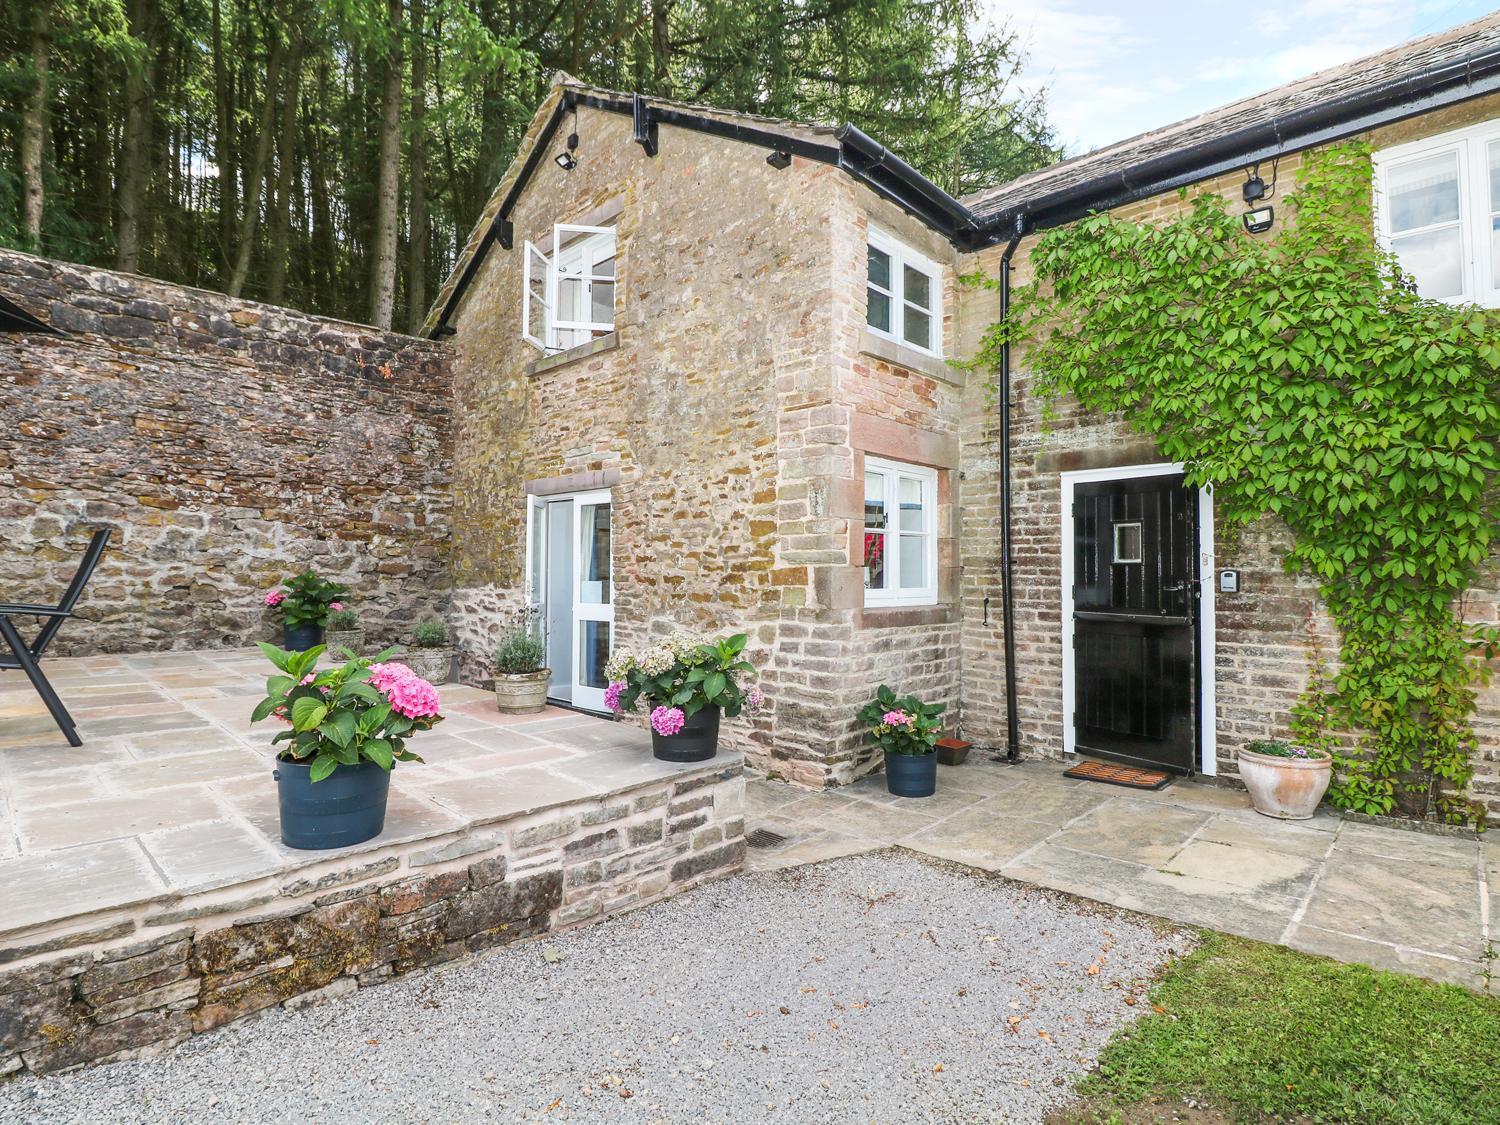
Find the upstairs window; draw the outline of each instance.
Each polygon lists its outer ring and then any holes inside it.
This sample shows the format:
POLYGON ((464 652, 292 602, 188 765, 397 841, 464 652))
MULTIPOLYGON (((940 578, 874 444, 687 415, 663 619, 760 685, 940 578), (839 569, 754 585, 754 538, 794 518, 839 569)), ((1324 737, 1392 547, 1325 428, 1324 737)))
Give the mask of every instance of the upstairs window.
POLYGON ((872 332, 934 356, 941 354, 941 267, 874 228, 868 232, 867 261, 867 325, 872 332))
POLYGON ((920 605, 937 603, 937 473, 929 468, 866 457, 863 550, 865 601, 866 606, 920 605))
POLYGON ((1500 307, 1500 120, 1383 151, 1375 155, 1377 228, 1382 244, 1397 256, 1404 270, 1415 278, 1419 293, 1432 299, 1500 307))
POLYGON ((559 224, 553 227, 551 243, 544 248, 525 242, 522 337, 549 355, 584 344, 615 329, 616 237, 614 228, 559 224))

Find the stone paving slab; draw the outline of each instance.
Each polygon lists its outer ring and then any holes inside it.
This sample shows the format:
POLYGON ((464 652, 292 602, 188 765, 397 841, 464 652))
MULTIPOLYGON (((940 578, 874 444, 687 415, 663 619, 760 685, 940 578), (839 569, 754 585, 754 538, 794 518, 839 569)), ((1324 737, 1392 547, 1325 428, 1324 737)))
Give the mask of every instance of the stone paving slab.
POLYGON ((748 853, 751 868, 775 869, 897 845, 1032 883, 1184 922, 1480 989, 1500 906, 1500 843, 1355 823, 1325 809, 1309 821, 1287 822, 1256 815, 1244 793, 1206 781, 1178 781, 1160 791, 1137 791, 1061 777, 1065 762, 1038 761, 1007 765, 979 756, 959 767, 939 767, 938 794, 928 799, 893 798, 879 776, 833 792, 811 795, 784 782, 751 781, 745 790, 750 829, 767 826, 791 839, 783 846, 748 853))

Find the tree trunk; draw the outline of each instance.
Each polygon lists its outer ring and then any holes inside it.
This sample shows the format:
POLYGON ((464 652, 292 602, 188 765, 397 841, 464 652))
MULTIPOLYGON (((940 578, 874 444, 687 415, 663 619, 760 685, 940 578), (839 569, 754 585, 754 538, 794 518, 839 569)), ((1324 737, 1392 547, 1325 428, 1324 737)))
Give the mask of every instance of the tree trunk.
POLYGON ((266 93, 254 155, 244 194, 244 211, 240 224, 235 265, 227 290, 229 295, 237 297, 241 294, 250 269, 259 220, 260 200, 274 130, 283 48, 273 32, 269 48, 266 93))
POLYGON ((392 325, 396 276, 399 196, 400 108, 403 69, 400 42, 402 15, 402 0, 388 0, 390 43, 386 57, 381 106, 375 227, 372 258, 370 322, 377 327, 388 330, 392 325))
POLYGON ((425 120, 428 61, 426 47, 423 39, 425 14, 423 0, 411 0, 411 23, 413 34, 411 121, 408 176, 409 184, 409 238, 407 283, 408 331, 415 336, 420 330, 426 313, 425 274, 429 237, 425 174, 425 120))
POLYGON ((124 87, 126 107, 118 187, 119 206, 116 239, 116 269, 128 273, 138 272, 140 256, 140 241, 151 147, 151 66, 156 54, 156 42, 159 11, 155 0, 130 0, 129 34, 143 46, 141 57, 127 63, 124 87))
POLYGON ((23 116, 20 157, 23 186, 23 227, 29 249, 39 252, 42 247, 42 226, 45 196, 44 181, 44 140, 48 101, 50 32, 49 19, 49 0, 41 0, 34 9, 32 35, 32 88, 27 97, 23 116))
POLYGON ((233 83, 225 48, 220 0, 212 0, 212 40, 216 133, 214 151, 217 168, 218 195, 217 233, 219 270, 221 279, 229 273, 231 266, 231 249, 238 210, 237 206, 233 83))
POLYGON ((275 203, 270 219, 270 255, 267 298, 271 304, 283 304, 290 243, 290 202, 296 158, 296 130, 303 44, 299 34, 292 48, 285 90, 282 99, 282 113, 278 147, 278 170, 275 203))

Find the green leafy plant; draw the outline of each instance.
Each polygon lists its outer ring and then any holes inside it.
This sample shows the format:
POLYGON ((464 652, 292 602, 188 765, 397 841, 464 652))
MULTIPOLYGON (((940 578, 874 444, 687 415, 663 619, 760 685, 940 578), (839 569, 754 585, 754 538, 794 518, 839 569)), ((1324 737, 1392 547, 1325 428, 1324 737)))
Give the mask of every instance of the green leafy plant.
POLYGON ((759 707, 764 698, 758 688, 743 689, 738 677, 755 671, 753 664, 741 656, 749 638, 741 633, 708 641, 693 633, 679 632, 637 657, 621 652, 612 658, 606 670, 610 683, 605 696, 607 705, 616 712, 631 712, 641 700, 651 709, 653 729, 664 734, 677 732, 683 720, 710 705, 720 707, 726 717, 736 717, 743 709, 759 707))
POLYGON ((358 628, 358 615, 353 609, 343 608, 331 612, 328 617, 327 628, 331 630, 347 631, 358 628))
POLYGON ((280 613, 286 625, 291 628, 312 624, 320 628, 326 625, 330 613, 345 608, 340 600, 348 592, 346 586, 323 578, 310 569, 285 581, 265 595, 264 604, 280 613))
POLYGON ((925 704, 913 695, 899 697, 887 685, 880 685, 875 698, 857 713, 857 719, 866 726, 872 738, 884 752, 901 755, 923 755, 935 753, 937 740, 942 736, 943 724, 940 717, 946 710, 946 704, 925 704))
POLYGON ((445 623, 441 618, 433 617, 419 622, 413 627, 412 636, 412 645, 419 648, 441 648, 447 643, 447 628, 445 623))
POLYGON ((1163 456, 1184 463, 1189 484, 1213 486, 1219 523, 1229 534, 1265 516, 1279 517, 1293 534, 1285 568, 1313 576, 1343 641, 1336 670, 1300 701, 1307 722, 1321 721, 1338 770, 1329 796, 1336 805, 1369 813, 1391 812, 1399 789, 1431 792, 1438 811, 1450 820, 1482 819, 1483 806, 1465 799, 1476 742, 1470 719, 1487 658, 1500 651, 1500 628, 1464 621, 1460 599, 1488 559, 1500 516, 1500 347, 1493 313, 1426 300, 1372 237, 1370 148, 1348 143, 1305 156, 1298 190, 1286 199, 1294 220, 1276 239, 1251 237, 1218 195, 1203 195, 1179 216, 1156 226, 1099 214, 1042 235, 1030 256, 1037 281, 1018 290, 1012 319, 990 330, 978 363, 994 365, 1005 342, 1024 343, 1038 393, 1052 400, 1069 395, 1091 410, 1118 414, 1155 439, 1163 456))
POLYGON ((1269 756, 1303 760, 1310 759, 1322 759, 1328 756, 1318 749, 1308 749, 1280 740, 1255 740, 1246 744, 1244 749, 1250 752, 1269 756))
POLYGON ((525 624, 512 627, 503 637, 494 655, 495 672, 502 674, 513 675, 535 673, 543 670, 545 659, 545 642, 535 628, 525 624))
POLYGON ((354 658, 339 666, 316 671, 317 662, 325 647, 320 645, 301 652, 291 652, 263 642, 259 646, 278 671, 266 680, 266 694, 251 714, 252 723, 275 717, 290 727, 272 738, 273 745, 280 745, 278 759, 310 763, 310 780, 317 783, 339 767, 372 761, 388 771, 395 762, 423 761, 405 746, 412 733, 428 730, 442 720, 436 688, 400 664, 382 664, 390 650, 373 659, 354 658))

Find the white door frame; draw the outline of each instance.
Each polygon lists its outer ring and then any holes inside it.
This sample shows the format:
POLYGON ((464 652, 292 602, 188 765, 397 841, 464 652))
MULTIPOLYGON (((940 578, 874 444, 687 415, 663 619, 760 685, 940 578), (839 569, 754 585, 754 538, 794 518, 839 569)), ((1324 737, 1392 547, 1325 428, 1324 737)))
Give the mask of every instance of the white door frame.
MULTIPOLYGON (((1065 754, 1076 753, 1076 734, 1072 716, 1075 699, 1074 614, 1073 590, 1075 567, 1073 504, 1076 484, 1176 474, 1185 471, 1182 463, 1152 464, 1061 472, 1061 487, 1062 699, 1063 745, 1065 754)), ((1210 487, 1202 487, 1198 499, 1199 618, 1198 627, 1200 758, 1197 771, 1210 777, 1217 774, 1216 737, 1216 658, 1214 524, 1212 493, 1210 487)))
POLYGON ((572 706, 592 710, 604 711, 604 690, 581 685, 582 644, 577 632, 580 621, 599 621, 610 623, 610 644, 612 653, 614 609, 613 525, 611 529, 610 601, 606 603, 586 603, 581 600, 581 579, 583 522, 580 517, 582 507, 612 504, 611 490, 604 489, 577 493, 528 495, 525 556, 525 596, 528 603, 541 605, 543 590, 535 589, 535 577, 549 575, 548 538, 544 531, 546 505, 555 502, 571 502, 574 514, 574 536, 571 587, 571 627, 576 633, 571 639, 572 665, 570 676, 572 706))

